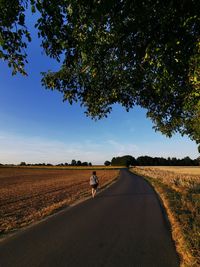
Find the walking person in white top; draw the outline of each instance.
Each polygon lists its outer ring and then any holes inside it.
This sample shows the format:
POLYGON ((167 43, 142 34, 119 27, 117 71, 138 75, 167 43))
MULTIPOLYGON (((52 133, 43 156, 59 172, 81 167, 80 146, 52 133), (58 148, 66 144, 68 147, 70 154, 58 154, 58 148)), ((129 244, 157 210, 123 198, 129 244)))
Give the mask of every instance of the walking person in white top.
POLYGON ((96 175, 96 171, 94 171, 93 170, 92 175, 90 178, 90 185, 92 189, 92 197, 94 198, 96 194, 98 185, 99 185, 99 180, 97 176, 96 175))

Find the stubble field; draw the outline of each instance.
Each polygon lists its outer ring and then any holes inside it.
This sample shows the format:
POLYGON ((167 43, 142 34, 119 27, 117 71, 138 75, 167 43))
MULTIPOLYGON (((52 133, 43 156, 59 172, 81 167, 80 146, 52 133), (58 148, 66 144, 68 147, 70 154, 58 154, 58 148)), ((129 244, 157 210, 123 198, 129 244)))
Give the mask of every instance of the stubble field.
MULTIPOLYGON (((28 225, 45 217, 64 207, 66 207, 86 197, 90 196, 89 177, 91 176, 92 170, 55 169, 19 168, 4 168, 0 168, 0 238, 4 234, 25 226, 28 225)), ((100 188, 102 188, 113 181, 118 176, 119 170, 111 170, 97 170, 97 175, 100 181, 100 188)))
MULTIPOLYGON (((152 171, 154 168, 154 170, 167 171, 172 172, 178 174, 182 174, 192 176, 196 175, 198 177, 196 177, 197 179, 200 178, 200 167, 198 166, 155 166, 151 167, 152 171)), ((145 167, 145 169, 148 169, 148 167, 145 167)))

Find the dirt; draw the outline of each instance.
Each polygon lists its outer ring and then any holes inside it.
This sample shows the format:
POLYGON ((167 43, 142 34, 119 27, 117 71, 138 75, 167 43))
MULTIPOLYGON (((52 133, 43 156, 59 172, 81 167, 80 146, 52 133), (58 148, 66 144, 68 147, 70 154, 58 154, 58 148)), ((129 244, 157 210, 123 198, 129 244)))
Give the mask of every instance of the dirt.
MULTIPOLYGON (((91 176, 92 170, 67 170, 51 169, 5 168, 0 168, 0 234, 5 234, 39 220, 61 208, 66 207, 83 198, 90 195, 89 178, 91 176)), ((117 177, 119 170, 97 170, 97 175, 100 181, 100 187, 103 187, 117 177)))

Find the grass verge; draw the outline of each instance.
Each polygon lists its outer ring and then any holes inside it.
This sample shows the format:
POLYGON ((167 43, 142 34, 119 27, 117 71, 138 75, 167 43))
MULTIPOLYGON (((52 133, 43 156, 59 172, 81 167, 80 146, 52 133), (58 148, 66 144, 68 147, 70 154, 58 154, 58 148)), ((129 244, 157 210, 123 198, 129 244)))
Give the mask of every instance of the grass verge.
POLYGON ((134 173, 144 177, 155 189, 159 195, 162 201, 172 228, 172 236, 175 242, 176 248, 181 260, 181 267, 195 267, 200 266, 200 178, 198 175, 197 177, 188 175, 178 174, 168 171, 157 170, 154 168, 148 168, 136 167, 133 171, 134 173))

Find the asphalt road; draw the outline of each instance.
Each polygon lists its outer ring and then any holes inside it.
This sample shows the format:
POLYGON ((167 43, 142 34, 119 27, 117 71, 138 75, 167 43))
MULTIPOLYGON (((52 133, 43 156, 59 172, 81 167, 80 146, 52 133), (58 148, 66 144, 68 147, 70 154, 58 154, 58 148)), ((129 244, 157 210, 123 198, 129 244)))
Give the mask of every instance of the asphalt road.
POLYGON ((25 230, 19 232, 12 237, 0 243, 0 267, 7 267, 83 267, 105 267, 109 266, 118 267, 175 267, 179 266, 179 260, 172 241, 170 231, 164 218, 163 213, 157 198, 151 187, 141 178, 131 173, 126 170, 122 170, 118 181, 109 188, 103 192, 98 194, 95 199, 90 199, 76 206, 69 208, 46 220, 25 230))

